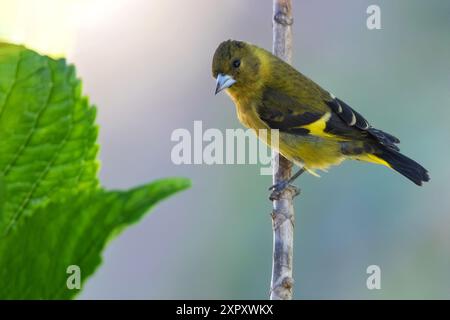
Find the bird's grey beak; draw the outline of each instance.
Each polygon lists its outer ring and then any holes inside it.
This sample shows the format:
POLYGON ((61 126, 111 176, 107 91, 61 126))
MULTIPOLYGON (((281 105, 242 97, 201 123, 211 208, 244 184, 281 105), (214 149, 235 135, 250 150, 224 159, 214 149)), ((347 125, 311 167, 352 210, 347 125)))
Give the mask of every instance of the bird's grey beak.
POLYGON ((216 83, 217 83, 215 91, 215 95, 216 94, 225 89, 231 87, 235 82, 236 84, 236 80, 233 79, 233 77, 219 73, 217 77, 216 83))

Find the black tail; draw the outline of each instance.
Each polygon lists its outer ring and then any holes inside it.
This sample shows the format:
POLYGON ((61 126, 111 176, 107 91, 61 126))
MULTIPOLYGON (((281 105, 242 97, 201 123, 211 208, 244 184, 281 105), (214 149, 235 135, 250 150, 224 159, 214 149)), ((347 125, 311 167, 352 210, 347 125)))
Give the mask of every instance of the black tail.
POLYGON ((387 162, 388 162, 391 167, 398 172, 416 184, 416 185, 421 186, 422 182, 426 182, 430 180, 427 170, 419 164, 413 160, 409 158, 397 151, 393 150, 389 148, 383 148, 383 151, 376 155, 387 162))

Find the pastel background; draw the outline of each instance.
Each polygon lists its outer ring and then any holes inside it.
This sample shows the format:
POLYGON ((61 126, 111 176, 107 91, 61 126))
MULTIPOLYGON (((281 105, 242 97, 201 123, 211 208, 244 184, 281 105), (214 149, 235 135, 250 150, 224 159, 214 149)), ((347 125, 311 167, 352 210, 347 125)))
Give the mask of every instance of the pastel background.
MULTIPOLYGON (((271 0, 183 1, 122 0, 0 0, 0 36, 57 56, 63 54, 76 65, 86 93, 98 108, 102 164, 101 181, 107 188, 127 188, 159 177, 186 176, 193 180, 192 189, 164 202, 138 224, 127 230, 112 242, 105 252, 103 265, 87 283, 80 299, 164 299, 168 298, 239 299, 265 299, 268 295, 271 266, 272 239, 268 188, 272 178, 259 175, 258 165, 173 165, 170 158, 172 131, 177 128, 193 129, 193 120, 202 120, 204 128, 239 128, 234 107, 226 95, 213 96, 214 82, 210 69, 213 52, 220 42, 229 38, 245 40, 271 49, 271 0)), ((432 181, 420 189, 400 176, 376 165, 348 162, 317 178, 304 175, 298 182, 303 194, 296 199, 295 262, 295 299, 349 298, 368 299, 450 298, 450 2, 438 0, 371 0, 294 0, 294 66, 358 110, 375 125, 401 138, 402 151, 429 168, 432 181), (381 6, 382 31, 366 29, 366 9, 371 3, 381 6), (366 267, 373 264, 380 265, 382 274, 382 290, 366 289, 366 267)))

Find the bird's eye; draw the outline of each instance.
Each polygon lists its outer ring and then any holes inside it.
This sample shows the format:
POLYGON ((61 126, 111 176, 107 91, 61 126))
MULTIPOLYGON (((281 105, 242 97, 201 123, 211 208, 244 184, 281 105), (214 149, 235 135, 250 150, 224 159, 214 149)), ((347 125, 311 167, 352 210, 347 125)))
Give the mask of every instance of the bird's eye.
POLYGON ((234 68, 239 68, 241 64, 241 61, 238 59, 237 59, 233 61, 232 64, 234 68))

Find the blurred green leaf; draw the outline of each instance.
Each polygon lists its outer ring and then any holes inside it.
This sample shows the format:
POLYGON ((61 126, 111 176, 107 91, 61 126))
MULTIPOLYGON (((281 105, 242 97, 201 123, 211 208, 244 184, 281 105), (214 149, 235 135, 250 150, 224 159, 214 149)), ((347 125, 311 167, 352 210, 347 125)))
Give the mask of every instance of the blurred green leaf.
POLYGON ((0 271, 0 299, 64 299, 73 297, 79 290, 74 289, 70 290, 66 284, 68 277, 67 268, 72 265, 79 266, 81 273, 81 282, 91 275, 99 265, 101 261, 100 253, 109 239, 128 225, 137 221, 150 208, 156 203, 170 195, 189 186, 189 182, 184 179, 165 179, 125 192, 108 192, 100 190, 93 192, 72 195, 64 200, 51 201, 47 206, 39 208, 32 216, 24 219, 19 224, 7 237, 0 242, 0 256, 2 261, 0 271))
POLYGON ((66 269, 72 265, 80 267, 82 283, 92 274, 101 262, 101 252, 108 240, 128 225, 135 222, 158 201, 190 186, 190 181, 182 178, 163 179, 128 191, 106 191, 100 188, 97 176, 97 128, 95 124, 95 110, 81 94, 81 82, 76 79, 74 66, 67 66, 64 60, 55 60, 38 54, 23 47, 0 43, 0 299, 60 299, 73 297, 79 290, 69 289, 66 283, 69 276, 66 269))
POLYGON ((96 156, 98 148, 96 144, 97 128, 94 123, 96 111, 94 107, 89 106, 87 99, 81 96, 81 82, 76 79, 74 66, 66 66, 65 60, 54 60, 19 46, 0 44, 0 170, 8 187, 8 200, 5 204, 4 211, 0 218, 0 235, 6 234, 24 215, 29 214, 36 206, 45 204, 54 192, 64 192, 74 188, 87 189, 98 185, 96 156))

